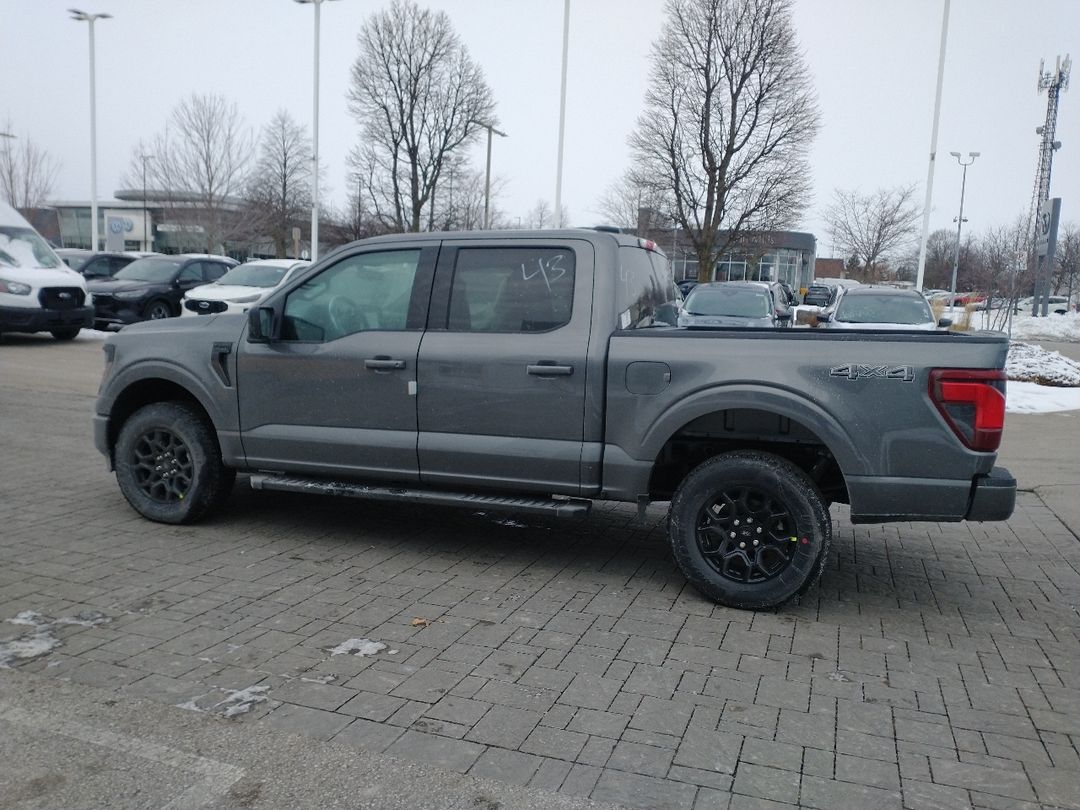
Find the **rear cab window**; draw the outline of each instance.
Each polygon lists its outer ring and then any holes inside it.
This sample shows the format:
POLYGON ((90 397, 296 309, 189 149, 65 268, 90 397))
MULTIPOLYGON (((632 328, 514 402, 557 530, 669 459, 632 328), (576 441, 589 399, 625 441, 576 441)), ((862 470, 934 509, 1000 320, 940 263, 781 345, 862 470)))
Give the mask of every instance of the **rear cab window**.
POLYGON ((656 326, 674 326, 677 322, 678 301, 680 296, 671 273, 669 262, 661 253, 640 247, 624 245, 619 247, 619 264, 615 298, 617 322, 620 329, 635 329, 656 326))

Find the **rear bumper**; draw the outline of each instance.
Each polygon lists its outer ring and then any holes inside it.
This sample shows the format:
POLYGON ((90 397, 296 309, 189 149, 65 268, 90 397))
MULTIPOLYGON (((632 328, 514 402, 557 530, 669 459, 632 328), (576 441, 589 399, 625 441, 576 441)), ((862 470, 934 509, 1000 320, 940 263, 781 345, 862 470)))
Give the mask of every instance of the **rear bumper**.
POLYGON ((1013 512, 1016 498, 1017 482, 1007 469, 1002 467, 994 467, 988 475, 977 477, 973 484, 971 502, 965 519, 973 521, 997 521, 1009 519, 1013 512))
POLYGON ((87 329, 93 325, 93 306, 85 306, 68 309, 48 309, 37 307, 0 307, 0 332, 24 332, 28 333, 50 331, 54 329, 78 327, 87 329))
POLYGON ((968 480, 869 476, 849 476, 846 480, 851 501, 851 523, 874 523, 920 521, 946 522, 1007 520, 1011 515, 1015 504, 1017 482, 1005 468, 995 467, 988 473, 968 480))

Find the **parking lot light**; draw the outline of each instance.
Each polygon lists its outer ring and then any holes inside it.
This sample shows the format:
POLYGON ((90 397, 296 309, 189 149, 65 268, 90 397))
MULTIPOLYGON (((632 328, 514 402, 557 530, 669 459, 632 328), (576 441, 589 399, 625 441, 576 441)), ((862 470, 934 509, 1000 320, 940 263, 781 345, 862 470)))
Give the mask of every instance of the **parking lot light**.
POLYGON ((91 156, 91 250, 97 251, 99 247, 99 241, 96 170, 96 101, 95 78, 95 52, 94 23, 100 19, 109 19, 113 15, 106 13, 89 13, 76 9, 68 9, 72 19, 78 21, 86 21, 89 25, 89 70, 90 92, 90 134, 91 156))

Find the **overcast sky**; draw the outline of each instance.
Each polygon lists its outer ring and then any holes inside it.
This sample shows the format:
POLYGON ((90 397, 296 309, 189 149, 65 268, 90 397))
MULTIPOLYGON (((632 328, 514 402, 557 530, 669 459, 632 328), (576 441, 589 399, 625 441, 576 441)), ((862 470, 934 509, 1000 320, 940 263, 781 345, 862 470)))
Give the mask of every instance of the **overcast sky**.
MULTIPOLYGON (((312 112, 313 6, 273 0, 0 0, 0 128, 7 119, 18 138, 30 137, 61 163, 55 198, 89 200, 88 25, 68 19, 67 7, 114 15, 96 24, 99 200, 109 200, 120 183, 136 143, 162 129, 174 103, 191 92, 214 92, 236 101, 248 124, 259 128, 281 107, 309 126, 312 112)), ((819 237, 818 256, 832 255, 820 213, 837 187, 870 189, 916 182, 924 194, 943 0, 795 0, 795 27, 820 99, 823 126, 810 154, 815 197, 799 227, 819 237)), ((948 152, 982 152, 968 175, 965 215, 974 231, 1009 222, 1028 209, 1039 145, 1034 130, 1045 118, 1046 96, 1035 92, 1038 62, 1071 52, 1080 59, 1080 0, 952 0, 931 228, 951 227, 959 205, 961 171, 948 152)), ((493 89, 501 128, 510 136, 493 143, 493 172, 506 183, 498 206, 512 218, 526 215, 539 198, 554 201, 563 3, 559 0, 423 0, 422 5, 445 10, 493 89)), ((628 165, 627 139, 642 108, 650 47, 663 22, 663 0, 571 0, 569 71, 563 197, 573 225, 597 224, 597 199, 628 165)), ((349 70, 357 54, 357 34, 366 17, 385 4, 380 0, 342 0, 322 5, 320 151, 328 172, 324 189, 331 202, 344 205, 349 178, 344 159, 359 133, 345 101, 349 70)), ((1062 94, 1056 136, 1064 145, 1055 157, 1051 195, 1063 197, 1062 219, 1080 222, 1080 91, 1079 86, 1062 94)), ((483 166, 483 143, 476 144, 475 165, 483 166)))

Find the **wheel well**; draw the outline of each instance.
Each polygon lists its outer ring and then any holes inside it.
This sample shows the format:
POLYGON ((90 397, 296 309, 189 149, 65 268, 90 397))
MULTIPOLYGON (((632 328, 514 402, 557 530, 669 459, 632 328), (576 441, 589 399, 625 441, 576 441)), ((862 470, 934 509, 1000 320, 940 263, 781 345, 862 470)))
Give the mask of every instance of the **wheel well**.
POLYGON ((117 397, 110 412, 108 438, 110 448, 114 446, 117 437, 123 425, 132 414, 143 406, 157 402, 172 401, 182 401, 196 409, 206 420, 208 424, 213 424, 209 415, 198 399, 182 386, 167 380, 154 378, 138 381, 127 388, 117 397))
POLYGON ((753 409, 727 409, 702 416, 685 425, 669 438, 656 457, 650 479, 650 497, 656 500, 669 500, 688 473, 704 461, 718 454, 735 450, 757 450, 771 453, 789 460, 805 472, 815 483, 827 501, 849 503, 848 493, 842 470, 828 447, 813 431, 796 421, 769 411, 753 409))

